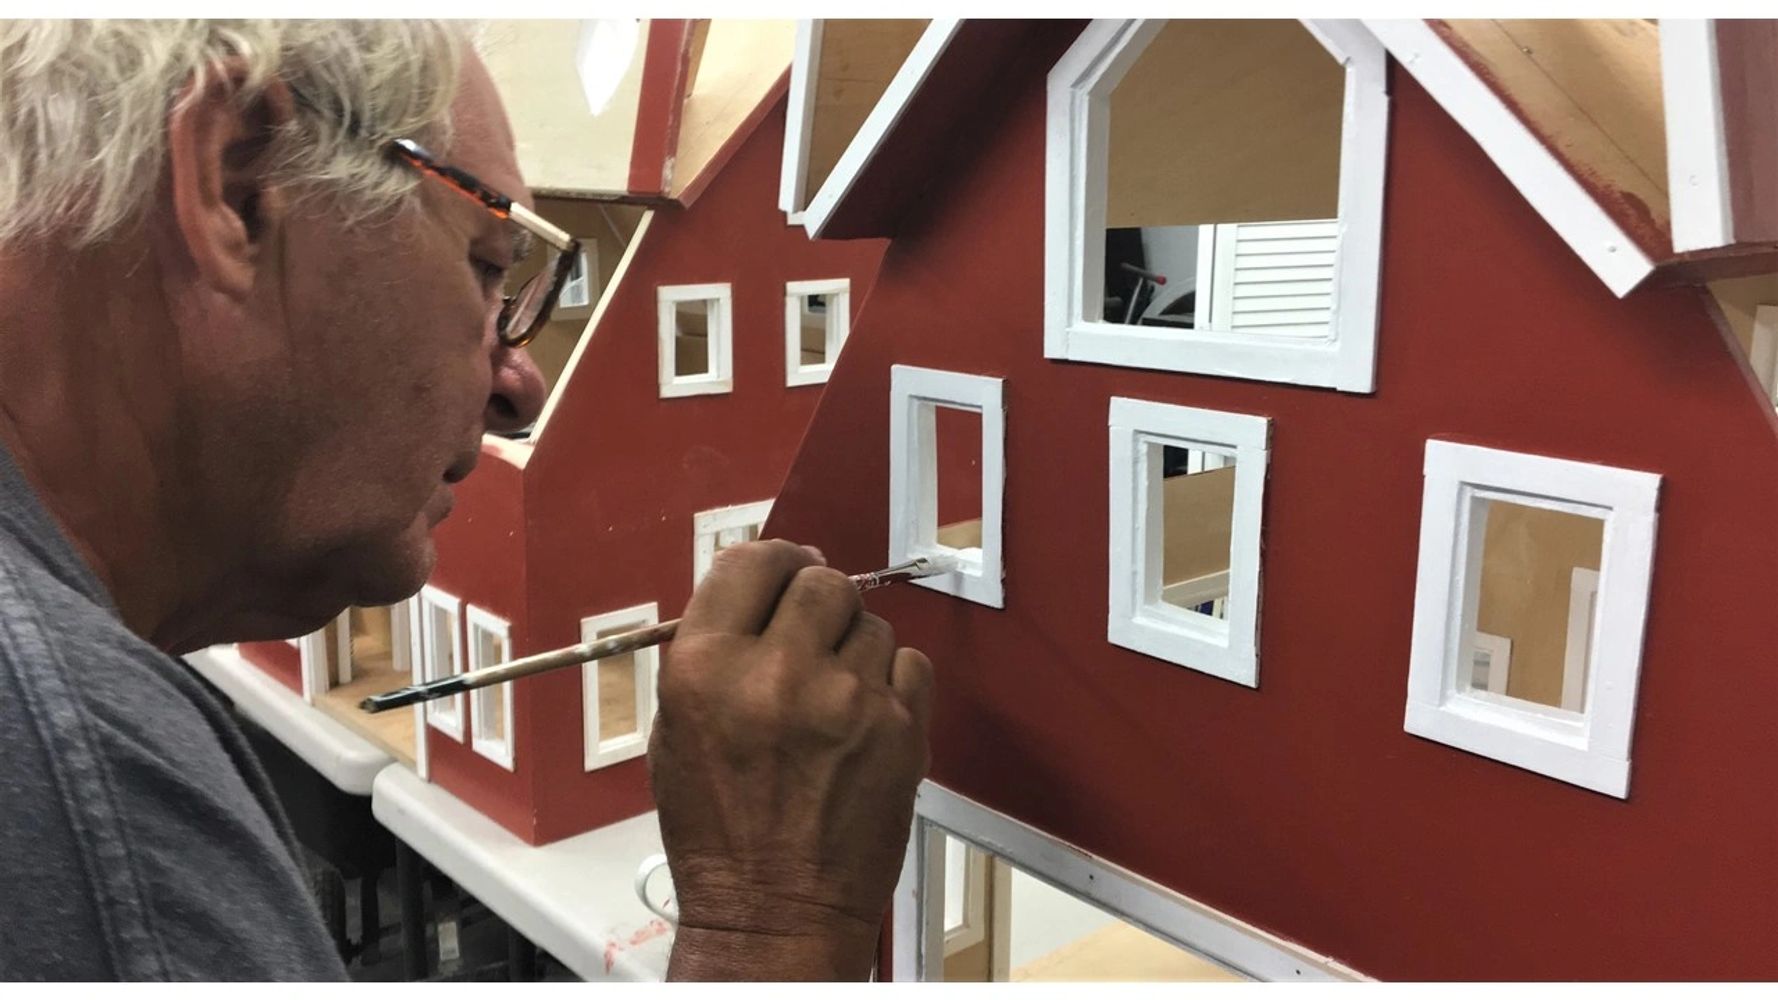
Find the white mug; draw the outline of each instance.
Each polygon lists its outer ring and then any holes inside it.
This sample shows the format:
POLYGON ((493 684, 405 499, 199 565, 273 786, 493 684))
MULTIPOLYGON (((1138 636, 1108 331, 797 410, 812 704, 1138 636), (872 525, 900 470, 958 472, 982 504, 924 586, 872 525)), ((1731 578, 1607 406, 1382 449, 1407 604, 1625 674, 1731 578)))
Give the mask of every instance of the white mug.
POLYGON ((637 871, 634 881, 635 894, 646 908, 669 923, 676 924, 678 917, 678 910, 671 880, 671 872, 667 869, 668 859, 664 854, 654 854, 643 859, 637 871), (657 898, 651 898, 648 887, 652 876, 658 871, 668 871, 663 893, 657 893, 657 898))

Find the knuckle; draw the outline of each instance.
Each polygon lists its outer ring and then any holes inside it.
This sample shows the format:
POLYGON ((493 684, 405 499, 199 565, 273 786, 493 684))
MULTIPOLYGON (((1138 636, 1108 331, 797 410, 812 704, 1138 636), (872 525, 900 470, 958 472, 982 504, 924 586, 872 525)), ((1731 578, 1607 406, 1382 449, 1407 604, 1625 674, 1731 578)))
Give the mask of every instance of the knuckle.
POLYGON ((852 608, 859 604, 857 590, 845 575, 831 568, 818 566, 806 566, 796 572, 788 592, 793 598, 809 605, 821 607, 852 608))

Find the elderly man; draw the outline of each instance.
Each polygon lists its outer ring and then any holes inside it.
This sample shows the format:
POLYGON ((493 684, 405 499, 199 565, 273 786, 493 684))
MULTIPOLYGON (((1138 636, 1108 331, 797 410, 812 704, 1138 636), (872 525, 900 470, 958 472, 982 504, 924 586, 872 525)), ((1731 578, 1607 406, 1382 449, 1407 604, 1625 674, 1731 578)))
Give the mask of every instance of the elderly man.
MULTIPOLYGON (((503 303, 504 276, 532 240, 502 205, 527 199, 498 95, 460 29, 439 23, 312 22, 0 22, 0 902, 0 979, 341 978, 343 969, 304 890, 288 827, 230 716, 173 656, 211 643, 295 635, 318 627, 348 605, 388 604, 419 589, 436 558, 428 532, 450 512, 452 485, 472 472, 482 432, 527 426, 541 407, 541 380, 521 347, 538 311, 503 303)), ((677 977, 841 978, 866 976, 924 765, 930 665, 861 608, 854 590, 811 549, 773 541, 728 550, 693 600, 663 668, 651 768, 682 915, 670 972, 677 977)))

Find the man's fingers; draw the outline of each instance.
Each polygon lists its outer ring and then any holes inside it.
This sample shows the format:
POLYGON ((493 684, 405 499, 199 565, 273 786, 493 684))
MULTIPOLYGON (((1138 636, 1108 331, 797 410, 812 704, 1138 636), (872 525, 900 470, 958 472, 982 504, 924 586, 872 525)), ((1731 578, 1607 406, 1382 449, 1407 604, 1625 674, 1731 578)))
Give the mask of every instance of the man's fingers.
POLYGON ((933 666, 924 654, 910 647, 896 650, 890 676, 890 686, 913 718, 916 736, 924 746, 928 737, 933 676, 933 666))
POLYGON ((837 657, 842 666, 876 683, 889 684, 895 651, 895 635, 893 627, 881 617, 867 612, 859 614, 837 647, 837 657))
POLYGON ((833 569, 812 566, 799 570, 784 592, 764 633, 795 648, 817 651, 833 651, 851 629, 862 608, 862 600, 856 588, 846 576, 833 569))
POLYGON ((776 540, 737 545, 719 552, 710 570, 689 601, 677 634, 681 638, 702 634, 721 633, 757 635, 765 629, 786 589, 799 571, 816 564, 816 556, 802 546, 787 541, 776 540))

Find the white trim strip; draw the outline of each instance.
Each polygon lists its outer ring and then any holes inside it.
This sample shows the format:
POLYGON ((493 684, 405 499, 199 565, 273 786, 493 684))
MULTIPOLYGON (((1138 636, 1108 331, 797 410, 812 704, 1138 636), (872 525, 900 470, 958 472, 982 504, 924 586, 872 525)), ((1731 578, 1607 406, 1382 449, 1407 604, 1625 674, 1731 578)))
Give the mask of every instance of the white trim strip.
POLYGON ((941 830, 968 841, 1042 881, 1101 908, 1126 921, 1239 974, 1267 981, 1352 981, 1366 978, 1344 965, 1193 900, 1169 888, 1089 854, 1053 836, 926 780, 917 789, 912 837, 894 898, 893 971, 896 981, 942 980, 942 962, 930 969, 922 954, 930 948, 943 949, 943 843, 934 833, 941 830))
POLYGON ((1660 19, 1659 37, 1672 239, 1676 253, 1710 249, 1734 244, 1733 208, 1723 114, 1714 19, 1660 19))

